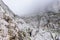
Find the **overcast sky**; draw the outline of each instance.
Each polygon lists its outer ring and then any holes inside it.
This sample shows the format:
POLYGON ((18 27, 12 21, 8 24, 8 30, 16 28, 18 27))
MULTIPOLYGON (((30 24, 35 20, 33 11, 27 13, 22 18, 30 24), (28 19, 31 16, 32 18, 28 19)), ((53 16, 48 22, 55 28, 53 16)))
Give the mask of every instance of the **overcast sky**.
POLYGON ((45 7, 56 0, 3 0, 3 1, 15 14, 20 16, 29 15, 34 15, 40 13, 40 11, 44 9, 45 8, 47 8, 45 7))

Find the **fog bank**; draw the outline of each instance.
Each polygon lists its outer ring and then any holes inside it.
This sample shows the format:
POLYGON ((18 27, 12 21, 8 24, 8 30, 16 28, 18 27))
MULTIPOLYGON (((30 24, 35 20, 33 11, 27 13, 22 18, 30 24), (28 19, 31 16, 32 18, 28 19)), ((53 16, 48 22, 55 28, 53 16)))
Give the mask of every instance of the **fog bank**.
POLYGON ((45 11, 45 9, 48 9, 46 7, 53 3, 57 1, 58 0, 3 0, 3 1, 15 14, 19 16, 30 16, 39 14, 41 11, 45 11))

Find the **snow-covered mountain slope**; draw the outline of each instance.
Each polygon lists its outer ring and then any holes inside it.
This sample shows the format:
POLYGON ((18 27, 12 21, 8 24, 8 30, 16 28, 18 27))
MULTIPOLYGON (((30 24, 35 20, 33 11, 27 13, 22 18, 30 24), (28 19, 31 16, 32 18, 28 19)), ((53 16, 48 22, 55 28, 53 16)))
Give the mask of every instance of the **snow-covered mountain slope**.
POLYGON ((46 12, 42 15, 33 16, 27 17, 19 17, 15 16, 11 10, 9 10, 9 8, 1 1, 3 0, 0 0, 0 40, 60 40, 60 13, 56 13, 55 15, 55 12, 46 12))

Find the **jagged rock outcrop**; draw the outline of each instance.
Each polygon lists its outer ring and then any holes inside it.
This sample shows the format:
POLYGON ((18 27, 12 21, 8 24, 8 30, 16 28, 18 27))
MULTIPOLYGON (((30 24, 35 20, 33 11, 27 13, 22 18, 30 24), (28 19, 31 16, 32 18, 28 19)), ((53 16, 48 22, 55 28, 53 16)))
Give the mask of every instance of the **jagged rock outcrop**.
MULTIPOLYGON (((15 19, 13 12, 9 10, 9 8, 3 2, 2 0, 0 0, 0 40, 30 40, 28 36, 26 36, 26 33, 24 31, 20 31, 20 29, 18 28, 18 24, 19 22, 18 21, 21 21, 21 23, 24 21, 21 19, 18 20, 17 16, 15 19), (18 20, 18 21, 17 20, 18 20), (28 37, 28 38, 27 37, 28 37)), ((27 35, 28 35, 28 34, 27 35)))

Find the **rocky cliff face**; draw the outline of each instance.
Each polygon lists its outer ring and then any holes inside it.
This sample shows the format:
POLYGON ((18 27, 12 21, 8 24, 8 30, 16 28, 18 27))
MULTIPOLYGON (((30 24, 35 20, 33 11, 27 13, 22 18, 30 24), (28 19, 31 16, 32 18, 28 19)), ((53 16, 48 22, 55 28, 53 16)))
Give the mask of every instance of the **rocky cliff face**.
POLYGON ((40 15, 35 16, 31 17, 19 17, 13 14, 14 13, 10 10, 9 9, 4 3, 0 0, 0 40, 60 40, 60 13, 48 12, 47 12, 40 16, 40 15))
POLYGON ((24 31, 19 31, 21 30, 17 27, 20 27, 19 24, 23 25, 21 23, 23 23, 24 23, 22 19, 16 17, 16 19, 12 11, 10 11, 6 5, 0 0, 0 40, 30 40, 29 35, 28 37, 28 33, 27 35, 24 31), (18 22, 22 22, 20 23, 18 22))

